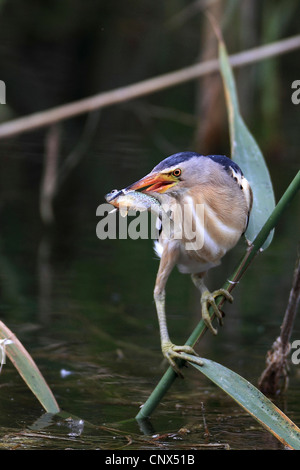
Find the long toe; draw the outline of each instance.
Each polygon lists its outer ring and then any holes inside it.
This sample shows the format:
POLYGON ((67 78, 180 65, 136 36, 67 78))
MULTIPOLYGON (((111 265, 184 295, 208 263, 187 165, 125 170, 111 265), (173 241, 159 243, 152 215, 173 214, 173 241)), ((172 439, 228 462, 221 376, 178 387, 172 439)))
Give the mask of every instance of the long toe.
POLYGON ((198 355, 191 346, 185 345, 181 346, 173 345, 173 350, 176 352, 183 352, 187 354, 193 355, 194 356, 198 356, 198 355))
POLYGON ((220 325, 223 326, 223 313, 219 308, 217 304, 215 299, 220 296, 223 296, 227 300, 232 303, 233 302, 233 298, 227 290, 222 288, 214 291, 212 293, 207 290, 203 292, 201 297, 202 313, 202 317, 206 325, 215 336, 217 333, 217 329, 213 328, 208 308, 211 306, 217 318, 220 325))
POLYGON ((222 296, 227 300, 232 303, 233 301, 233 296, 225 289, 221 288, 211 293, 211 295, 215 298, 219 296, 222 296))
POLYGON ((176 359, 191 362, 201 366, 203 365, 203 361, 199 358, 197 354, 192 347, 187 345, 178 346, 171 343, 163 345, 162 350, 165 357, 174 370, 179 376, 183 378, 183 375, 177 363, 176 364, 176 359))

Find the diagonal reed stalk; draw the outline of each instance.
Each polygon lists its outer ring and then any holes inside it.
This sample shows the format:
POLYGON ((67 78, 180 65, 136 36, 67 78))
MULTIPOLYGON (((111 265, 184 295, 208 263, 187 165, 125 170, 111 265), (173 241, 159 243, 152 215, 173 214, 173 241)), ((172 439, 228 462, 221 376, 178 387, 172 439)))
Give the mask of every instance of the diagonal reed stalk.
MULTIPOLYGON (((32 131, 83 114, 151 94, 195 79, 210 73, 219 71, 220 66, 218 58, 214 59, 192 65, 179 70, 138 82, 133 84, 97 94, 90 97, 26 116, 22 117, 0 124, 0 139, 14 136, 24 132, 32 131)), ((261 61, 267 58, 275 57, 292 51, 300 48, 300 34, 286 39, 285 39, 244 51, 240 53, 234 54, 229 58, 232 67, 238 67, 261 61)))
MULTIPOLYGON (((300 188, 300 170, 288 187, 273 211, 249 248, 247 249, 245 254, 229 279, 225 283, 223 287, 230 292, 240 280, 266 240, 270 232, 276 225, 282 215, 300 188)), ((178 376, 170 366, 152 393, 140 410, 136 417, 137 421, 151 416, 151 415, 178 376)), ((186 342, 186 345, 194 346, 206 331, 206 327, 202 319, 196 327, 186 342)), ((215 317, 212 309, 209 309, 211 318, 215 317)), ((224 301, 223 297, 218 303, 219 307, 224 301)), ((185 363, 181 361, 181 366, 185 363)))

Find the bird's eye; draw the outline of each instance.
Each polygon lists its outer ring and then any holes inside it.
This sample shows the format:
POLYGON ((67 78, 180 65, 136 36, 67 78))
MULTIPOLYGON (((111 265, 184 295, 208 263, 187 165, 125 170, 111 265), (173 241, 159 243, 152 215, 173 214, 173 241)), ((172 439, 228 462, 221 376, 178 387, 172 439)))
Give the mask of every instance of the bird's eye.
POLYGON ((173 169, 172 175, 176 177, 179 177, 181 174, 181 170, 182 169, 178 168, 174 170, 173 169))

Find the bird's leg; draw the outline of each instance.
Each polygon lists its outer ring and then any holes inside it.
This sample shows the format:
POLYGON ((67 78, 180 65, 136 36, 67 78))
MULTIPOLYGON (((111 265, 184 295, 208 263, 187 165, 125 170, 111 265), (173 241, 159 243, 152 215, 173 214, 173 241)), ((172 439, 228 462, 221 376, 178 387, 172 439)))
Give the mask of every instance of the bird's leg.
POLYGON ((197 355, 192 347, 187 345, 178 346, 172 343, 169 336, 167 325, 165 309, 165 286, 170 273, 176 261, 176 256, 165 249, 162 256, 154 290, 154 298, 156 306, 159 324, 162 353, 177 374, 182 377, 182 374, 175 359, 187 360, 195 363, 199 365, 204 365, 200 358, 196 357, 197 355), (193 356, 192 359, 189 355, 193 356))
POLYGON ((217 334, 217 330, 213 327, 209 312, 209 305, 213 308, 215 314, 218 319, 220 325, 223 325, 222 313, 219 309, 217 305, 215 300, 218 296, 222 296, 229 301, 233 303, 233 298, 229 292, 224 289, 220 289, 216 290, 211 293, 207 288, 203 281, 204 273, 198 274, 192 274, 192 280, 196 287, 200 290, 201 294, 201 298, 202 316, 204 322, 208 329, 215 335, 217 334))
POLYGON ((162 352, 164 356, 177 374, 181 377, 183 376, 175 360, 177 358, 183 360, 187 360, 195 363, 199 365, 204 365, 200 358, 196 357, 195 356, 198 356, 192 347, 187 345, 178 346, 172 343, 169 336, 168 331, 166 319, 165 308, 165 291, 159 292, 155 289, 154 296, 158 318, 160 331, 161 345, 162 352), (194 356, 193 359, 188 355, 194 356))

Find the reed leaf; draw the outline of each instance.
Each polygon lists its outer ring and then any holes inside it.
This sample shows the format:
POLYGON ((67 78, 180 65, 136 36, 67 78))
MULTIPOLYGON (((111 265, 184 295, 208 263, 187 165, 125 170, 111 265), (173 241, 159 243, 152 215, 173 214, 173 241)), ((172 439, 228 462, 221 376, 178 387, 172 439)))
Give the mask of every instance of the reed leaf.
POLYGON ((4 323, 0 321, 0 340, 2 340, 2 360, 4 353, 11 361, 29 388, 33 393, 47 412, 52 413, 58 413, 60 409, 50 389, 40 371, 30 355, 18 339, 4 323), (7 344, 5 347, 5 341, 6 340, 7 344))
POLYGON ((207 359, 203 359, 203 366, 199 366, 191 362, 189 363, 207 377, 231 397, 255 419, 278 439, 283 444, 291 449, 300 450, 300 429, 277 407, 264 395, 258 389, 245 379, 236 373, 220 364, 207 359))
MULTIPOLYGON (((253 192, 253 205, 247 230, 244 236, 251 242, 252 242, 274 209, 275 205, 275 199, 271 180, 268 169, 261 151, 258 145, 246 125, 240 113, 239 104, 234 77, 227 53, 224 43, 220 40, 219 45, 219 58, 225 93, 229 123, 231 150, 231 158, 240 166, 249 182, 253 192)), ((266 249, 270 244, 273 237, 274 229, 269 235, 266 241, 261 248, 266 249)))

